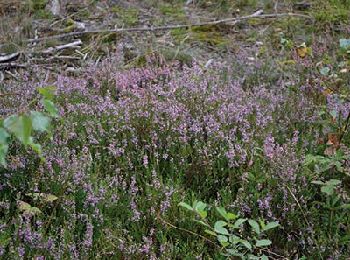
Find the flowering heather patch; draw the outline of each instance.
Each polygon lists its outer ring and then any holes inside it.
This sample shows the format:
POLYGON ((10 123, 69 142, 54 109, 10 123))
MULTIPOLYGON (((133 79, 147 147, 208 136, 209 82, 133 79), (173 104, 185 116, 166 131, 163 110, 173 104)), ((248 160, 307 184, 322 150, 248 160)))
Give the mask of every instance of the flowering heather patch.
MULTIPOLYGON (((282 74, 275 84, 265 83, 248 86, 239 77, 235 68, 216 65, 209 69, 196 64, 180 69, 178 64, 121 70, 115 65, 117 61, 111 59, 87 68, 82 77, 58 76, 52 84, 57 87, 56 100, 62 120, 57 120, 56 129, 52 139, 43 138, 45 162, 40 162, 32 152, 24 152, 17 144, 10 148, 13 155, 9 160, 9 167, 1 170, 0 252, 5 258, 86 259, 112 258, 117 259, 167 259, 193 257, 219 257, 220 251, 200 238, 182 231, 191 229, 199 233, 199 228, 184 221, 185 215, 177 206, 180 201, 196 198, 222 205, 228 205, 232 210, 246 217, 262 218, 277 221, 281 224, 283 232, 272 231, 272 251, 286 256, 315 254, 320 248, 329 256, 332 243, 328 243, 318 226, 323 217, 315 218, 314 212, 305 213, 311 206, 315 212, 320 207, 313 204, 321 195, 311 183, 315 176, 306 171, 303 163, 305 155, 316 143, 314 136, 319 134, 318 122, 321 118, 316 108, 320 105, 302 88, 296 92, 284 84, 282 74), (20 199, 41 210, 38 214, 21 214, 16 206, 20 199), (58 199, 49 201, 33 197, 32 193, 52 194, 58 199)), ((44 79, 39 83, 29 83, 23 87, 26 91, 12 102, 23 102, 34 93, 36 86, 50 84, 44 79)), ((347 244, 337 244, 338 255, 349 253, 347 244)), ((339 231, 339 235, 346 233, 350 228, 348 219, 339 231)), ((345 104, 338 110, 344 114, 347 108, 345 104)), ((255 71, 247 71, 247 76, 252 75, 255 71)))

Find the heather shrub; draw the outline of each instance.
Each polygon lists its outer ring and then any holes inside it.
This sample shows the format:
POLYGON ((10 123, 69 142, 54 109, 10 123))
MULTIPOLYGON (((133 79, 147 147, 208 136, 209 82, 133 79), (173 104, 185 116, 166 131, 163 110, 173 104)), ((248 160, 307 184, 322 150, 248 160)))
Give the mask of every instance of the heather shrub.
MULTIPOLYGON (((203 200, 213 205, 225 205, 230 212, 235 212, 243 218, 278 222, 281 228, 269 231, 270 244, 264 253, 274 252, 284 256, 320 255, 331 256, 330 243, 325 238, 331 234, 319 228, 325 217, 315 202, 327 200, 326 196, 319 196, 319 186, 310 183, 316 179, 315 170, 304 164, 306 153, 317 153, 317 138, 320 134, 319 121, 322 117, 316 108, 325 100, 316 100, 306 87, 295 90, 284 83, 283 75, 275 74, 276 81, 259 82, 250 67, 244 72, 250 79, 243 81, 235 67, 217 64, 207 69, 197 64, 181 68, 178 64, 154 65, 150 60, 146 67, 126 70, 117 66, 119 60, 112 58, 97 65, 88 66, 80 77, 73 77, 62 74, 52 82, 57 88, 55 101, 63 120, 56 122, 52 140, 42 138, 45 161, 38 160, 35 154, 27 151, 29 157, 23 157, 23 152, 15 146, 11 147, 16 162, 1 170, 0 254, 8 258, 31 258, 35 257, 87 259, 106 258, 140 258, 151 259, 223 257, 221 250, 201 237, 202 227, 187 220, 189 214, 179 209, 178 204, 183 201, 203 200), (18 207, 18 200, 40 209, 41 214, 23 214, 18 207), (34 193, 54 195, 51 199, 41 196, 33 196, 34 193)), ((341 238, 349 229, 349 223, 344 221, 346 215, 337 215, 338 220, 332 222, 341 238)), ((21 86, 31 95, 39 84, 21 86)), ((338 255, 344 255, 349 249, 345 243, 338 247, 338 255)), ((348 203, 345 188, 339 194, 343 203, 348 203)), ((207 219, 212 223, 216 217, 210 214, 207 219)), ((49 83, 43 77, 39 85, 49 83)), ((14 102, 25 102, 20 97, 14 102)))

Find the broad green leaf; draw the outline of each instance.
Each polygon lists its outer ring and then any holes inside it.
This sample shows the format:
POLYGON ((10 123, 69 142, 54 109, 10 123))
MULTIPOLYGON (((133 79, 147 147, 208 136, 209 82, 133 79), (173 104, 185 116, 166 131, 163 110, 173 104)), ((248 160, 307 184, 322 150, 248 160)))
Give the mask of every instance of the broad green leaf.
POLYGON ((48 87, 38 88, 39 95, 40 93, 45 99, 52 100, 54 96, 56 89, 56 87, 52 86, 46 86, 48 87))
POLYGON ((33 150, 34 151, 39 155, 43 154, 42 153, 42 148, 40 144, 35 143, 31 143, 30 145, 33 150))
POLYGON ((235 229, 240 228, 240 227, 243 223, 247 221, 247 219, 243 219, 242 218, 238 219, 234 224, 234 227, 235 229))
POLYGON ((277 222, 270 222, 265 226, 264 226, 263 230, 266 231, 270 229, 276 228, 277 227, 281 225, 277 222))
POLYGON ((4 127, 10 132, 16 136, 24 145, 29 145, 32 141, 31 137, 32 127, 32 122, 30 117, 25 115, 21 116, 13 115, 4 120, 4 127))
POLYGON ((17 118, 19 118, 18 115, 12 115, 8 117, 4 120, 3 124, 4 126, 4 127, 8 129, 12 127, 19 119, 17 118))
POLYGON ((256 247, 262 247, 271 245, 272 242, 270 240, 266 239, 261 239, 263 240, 257 240, 256 243, 256 247))
POLYGON ((225 228, 223 227, 227 225, 228 224, 224 221, 217 221, 216 223, 215 221, 214 227, 214 231, 219 234, 228 235, 228 230, 225 228))
POLYGON ((228 212, 227 214, 228 220, 233 220, 237 218, 237 217, 238 216, 233 213, 228 212))
POLYGON ((239 241, 248 249, 251 250, 252 248, 252 246, 248 241, 244 240, 239 241))
POLYGON ((32 199, 39 200, 39 199, 42 200, 44 202, 48 202, 50 203, 58 199, 58 197, 52 194, 40 193, 28 193, 25 195, 34 198, 32 199))
POLYGON ((230 257, 231 256, 237 256, 242 258, 245 256, 241 253, 238 253, 240 252, 236 250, 238 249, 226 249, 226 250, 230 257))
POLYGON ((335 179, 330 179, 332 180, 328 180, 326 183, 326 185, 336 186, 342 183, 340 182, 342 181, 335 179))
POLYGON ((27 145, 28 144, 32 143, 31 132, 32 134, 32 122, 30 117, 26 115, 24 116, 22 116, 23 126, 22 134, 21 136, 23 144, 27 145))
POLYGON ((36 111, 31 111, 32 126, 34 130, 41 132, 44 132, 49 130, 50 123, 51 119, 43 114, 43 113, 36 111))
POLYGON ((0 164, 4 166, 5 168, 6 166, 6 158, 8 150, 8 145, 6 144, 0 144, 0 164))
POLYGON ((180 202, 178 205, 187 209, 191 211, 193 211, 193 208, 188 204, 184 202, 180 202))
POLYGON ((10 136, 7 131, 3 128, 0 128, 0 144, 7 144, 7 140, 10 136))
POLYGON ((325 76, 327 76, 329 74, 330 70, 330 68, 328 67, 324 67, 320 69, 320 73, 325 76))
POLYGON ((3 249, 4 248, 10 243, 11 239, 11 234, 8 230, 7 232, 3 230, 2 231, 1 233, 0 231, 0 245, 3 249))
POLYGON ((217 212, 224 218, 228 221, 229 219, 227 217, 227 213, 225 209, 226 208, 220 207, 216 207, 217 212))
POLYGON ((248 222, 249 224, 253 229, 258 236, 260 233, 260 228, 258 223, 254 220, 249 220, 248 222))
POLYGON ((207 204, 200 201, 195 201, 193 205, 194 210, 199 214, 201 218, 206 218, 207 214, 207 211, 205 209, 207 206, 207 204))
POLYGON ((337 118, 338 114, 339 113, 335 110, 331 110, 329 113, 333 118, 337 118))
POLYGON ((39 208, 35 207, 33 207, 29 204, 23 201, 18 201, 18 207, 21 212, 28 215, 37 215, 42 213, 39 208))
POLYGON ((207 217, 207 211, 197 210, 197 212, 203 220, 204 219, 207 217))
POLYGON ((220 243, 224 246, 225 246, 229 245, 228 241, 228 237, 224 235, 217 235, 217 238, 220 243))
POLYGON ((204 211, 204 210, 207 206, 207 204, 200 201, 196 201, 193 206, 194 209, 197 210, 204 211))
POLYGON ((350 204, 344 204, 340 206, 342 209, 350 209, 350 204))
POLYGON ((236 244, 241 241, 241 238, 237 236, 232 234, 232 235, 229 236, 229 242, 233 244, 236 244))
POLYGON ((334 186, 328 185, 323 186, 321 188, 321 192, 322 192, 328 195, 332 195, 334 192, 334 186))
POLYGON ((225 218, 226 222, 227 221, 233 220, 238 217, 235 214, 227 212, 224 207, 216 207, 217 212, 224 218, 225 218))
POLYGON ((35 207, 31 207, 29 211, 28 212, 24 212, 31 215, 38 215, 42 213, 42 212, 39 208, 35 207))
POLYGON ((51 100, 43 99, 42 98, 41 102, 46 110, 49 114, 50 116, 54 117, 58 117, 59 113, 59 111, 58 110, 54 104, 51 100))
POLYGON ((20 211, 25 211, 30 209, 31 207, 31 205, 23 201, 18 201, 18 207, 20 211))
POLYGON ((47 202, 52 202, 58 199, 58 197, 52 194, 42 194, 43 198, 44 201, 47 202))
POLYGON ((350 39, 341 39, 339 40, 340 48, 342 48, 346 49, 350 47, 350 39))
POLYGON ((336 161, 335 163, 334 161, 335 168, 336 166, 337 171, 343 173, 344 171, 344 167, 343 167, 341 162, 340 161, 336 161))
POLYGON ((224 235, 217 235, 217 237, 220 243, 221 242, 228 242, 228 237, 224 235))
POLYGON ((348 235, 346 235, 342 237, 341 238, 340 240, 342 244, 348 244, 350 241, 350 234, 348 235))

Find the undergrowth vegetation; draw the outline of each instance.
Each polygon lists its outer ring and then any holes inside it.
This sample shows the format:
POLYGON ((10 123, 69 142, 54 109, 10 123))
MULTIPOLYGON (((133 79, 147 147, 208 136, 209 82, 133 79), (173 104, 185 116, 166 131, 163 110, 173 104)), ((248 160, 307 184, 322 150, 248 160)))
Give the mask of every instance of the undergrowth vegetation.
MULTIPOLYGON (((64 72, 54 77, 36 67, 33 76, 29 74, 18 75, 17 79, 0 85, 1 93, 12 93, 0 97, 1 116, 0 127, 0 259, 347 259, 350 255, 350 104, 349 94, 350 39, 339 35, 316 36, 308 34, 301 43, 294 37, 295 19, 275 23, 281 28, 272 31, 268 42, 258 41, 259 33, 249 35, 256 57, 249 56, 244 48, 236 52, 234 58, 224 62, 212 60, 204 65, 191 58, 184 62, 171 60, 152 50, 142 57, 137 67, 123 65, 120 52, 83 67, 76 76, 64 72)), ((334 12, 332 16, 319 10, 315 14, 315 21, 328 29, 345 21, 347 14, 337 7, 348 7, 348 1, 325 1, 334 12)), ((186 30, 174 30, 169 34, 183 42, 188 39, 195 41, 204 32, 202 40, 214 46, 229 42, 226 38, 208 39, 208 31, 191 28, 192 39, 186 30)), ((123 24, 134 25, 141 14, 134 8, 122 16, 123 24)), ((173 13, 171 2, 159 10, 175 19, 184 19, 184 12, 173 13)), ((257 1, 236 1, 242 7, 256 5, 257 1)), ((215 3, 222 8, 230 2, 222 0, 215 3)), ((197 1, 202 6, 209 1, 197 1)))
MULTIPOLYGON (((116 66, 117 58, 111 57, 98 66, 90 66, 81 77, 58 76, 54 101, 63 120, 58 120, 52 138, 41 137, 45 161, 38 160, 36 154, 26 150, 18 143, 9 147, 8 167, 1 170, 1 254, 9 258, 42 256, 57 258, 99 258, 103 257, 128 258, 224 257, 222 253, 233 252, 232 244, 241 249, 237 252, 243 257, 250 252, 258 256, 311 256, 316 257, 349 255, 349 156, 347 128, 349 119, 348 102, 342 98, 341 90, 331 94, 328 89, 297 83, 288 85, 282 72, 274 82, 262 81, 253 68, 238 70, 240 60, 228 67, 216 64, 207 69, 196 64, 180 68, 178 63, 155 67, 151 56, 145 68, 122 70, 116 66), (245 243, 253 238, 247 221, 235 223, 240 240, 235 241, 225 227, 228 223, 220 221, 222 229, 218 243, 213 230, 207 235, 198 223, 194 225, 189 214, 177 205, 182 202, 190 202, 196 199, 221 207, 242 220, 251 219, 249 224, 273 222, 277 226, 268 232, 268 239, 262 240, 262 249, 245 243)), ((213 223, 221 217, 213 212, 200 216, 208 223, 213 223)), ((38 83, 30 82, 21 87, 34 94, 38 83)), ((271 66, 256 64, 262 70, 273 73, 271 66)), ((310 71, 310 80, 318 81, 319 71, 313 76, 310 71)), ((295 70, 305 67, 305 63, 295 64, 295 70)), ((15 96, 12 102, 20 102, 22 96, 15 96)))

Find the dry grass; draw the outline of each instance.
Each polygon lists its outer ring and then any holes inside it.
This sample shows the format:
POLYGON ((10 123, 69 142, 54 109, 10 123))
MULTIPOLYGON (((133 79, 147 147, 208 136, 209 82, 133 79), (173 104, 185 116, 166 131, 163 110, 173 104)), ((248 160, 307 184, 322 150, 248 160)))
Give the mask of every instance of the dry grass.
POLYGON ((1 0, 0 3, 0 14, 1 16, 6 15, 10 15, 8 14, 14 13, 21 9, 21 8, 24 4, 25 1, 13 0, 1 0))

